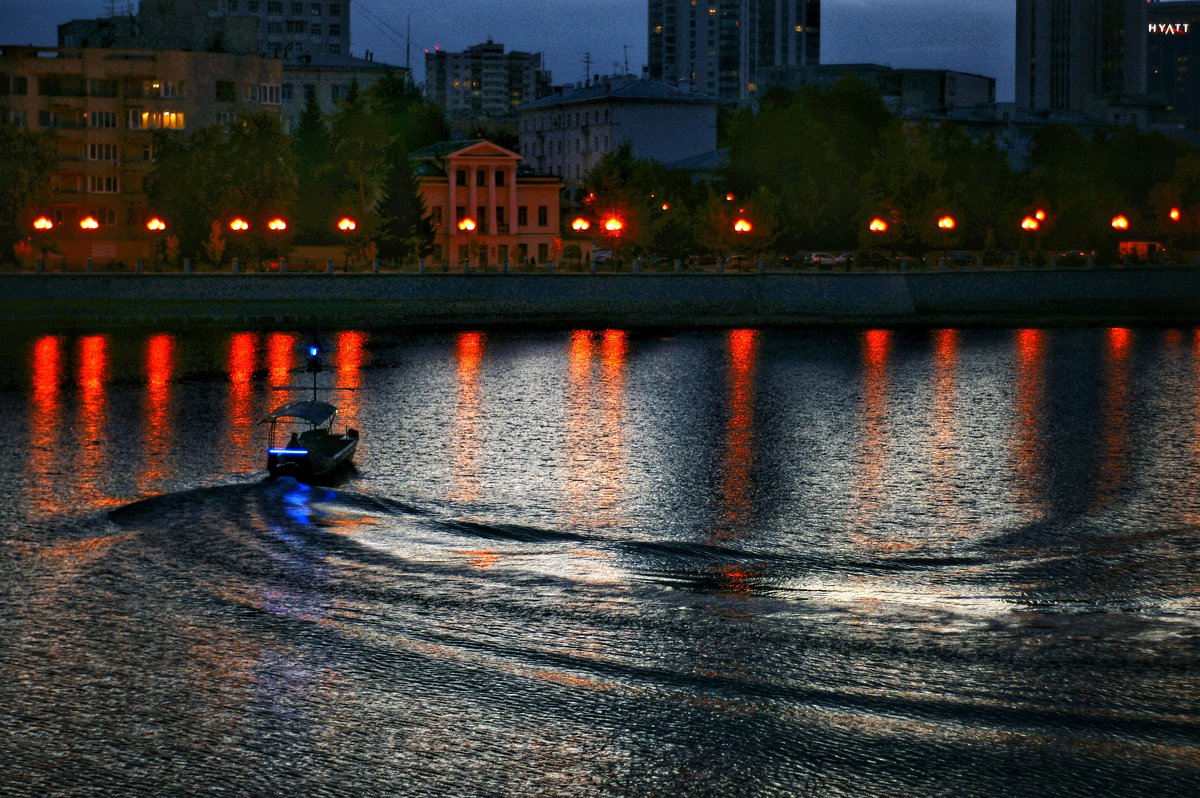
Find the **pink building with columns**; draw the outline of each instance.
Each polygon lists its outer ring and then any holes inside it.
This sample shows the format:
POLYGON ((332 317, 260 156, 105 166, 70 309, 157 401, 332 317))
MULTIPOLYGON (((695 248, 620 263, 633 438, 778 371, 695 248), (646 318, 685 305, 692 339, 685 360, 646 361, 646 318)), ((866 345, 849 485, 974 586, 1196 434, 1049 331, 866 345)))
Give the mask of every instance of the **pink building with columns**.
POLYGON ((504 264, 515 265, 561 260, 560 193, 564 183, 555 177, 533 175, 520 168, 521 155, 485 140, 441 142, 412 154, 427 213, 432 219, 436 234, 434 257, 444 264, 459 266, 467 262, 479 269, 500 269, 504 264))

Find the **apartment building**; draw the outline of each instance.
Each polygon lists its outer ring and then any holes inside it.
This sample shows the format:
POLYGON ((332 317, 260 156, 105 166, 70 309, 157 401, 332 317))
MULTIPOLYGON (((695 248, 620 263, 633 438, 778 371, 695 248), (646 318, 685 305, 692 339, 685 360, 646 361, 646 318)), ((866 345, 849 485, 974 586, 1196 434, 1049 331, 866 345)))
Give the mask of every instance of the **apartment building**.
POLYGON ((504 45, 490 41, 472 46, 462 53, 451 53, 439 49, 425 52, 425 95, 441 106, 450 119, 512 119, 518 107, 550 93, 550 76, 543 68, 541 54, 516 51, 504 52, 504 45))
POLYGON ((99 262, 117 260, 128 263, 150 252, 151 238, 145 226, 153 211, 146 201, 145 182, 153 166, 154 133, 162 130, 186 132, 204 126, 231 123, 240 112, 257 111, 280 114, 282 62, 257 55, 172 51, 42 48, 0 45, 0 118, 25 129, 53 131, 58 139, 59 160, 51 180, 51 193, 44 204, 27 209, 21 223, 27 230, 35 217, 45 215, 54 222, 53 244, 73 263, 91 257, 99 262), (80 229, 80 221, 91 216, 100 224, 95 230, 80 229))
POLYGON ((747 102, 760 91, 762 70, 800 70, 820 64, 821 0, 648 0, 648 78, 674 86, 687 88, 727 101, 747 102))
POLYGON ((714 98, 650 80, 622 76, 601 78, 585 86, 569 87, 556 94, 523 106, 519 111, 519 148, 527 163, 539 172, 560 176, 570 185, 577 185, 605 154, 629 141, 635 157, 671 163, 716 149, 717 102, 714 98))

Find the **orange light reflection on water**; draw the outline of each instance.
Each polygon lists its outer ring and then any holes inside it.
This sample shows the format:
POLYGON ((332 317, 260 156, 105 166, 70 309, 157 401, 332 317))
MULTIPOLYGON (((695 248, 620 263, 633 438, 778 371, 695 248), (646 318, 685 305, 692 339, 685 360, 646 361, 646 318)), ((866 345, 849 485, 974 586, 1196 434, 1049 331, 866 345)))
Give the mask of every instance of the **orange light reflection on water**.
POLYGON ((1046 385, 1044 372, 1046 360, 1046 333, 1037 329, 1020 329, 1015 336, 1016 372, 1015 392, 1015 415, 1011 442, 1012 460, 1016 470, 1018 499, 1037 515, 1045 511, 1047 502, 1043 475, 1045 456, 1043 434, 1043 417, 1046 385))
POLYGON ((869 528, 878 521, 886 496, 884 482, 888 433, 889 388, 888 365, 892 344, 892 332, 887 330, 870 330, 863 333, 861 355, 863 374, 862 404, 860 410, 858 463, 859 467, 854 506, 855 542, 872 548, 895 549, 896 545, 879 540, 869 528))
POLYGON ((1104 505, 1124 487, 1129 478, 1130 430, 1130 384, 1129 359, 1132 353, 1133 335, 1131 330, 1123 328, 1110 328, 1106 333, 1105 368, 1105 383, 1101 406, 1101 459, 1098 476, 1096 502, 1104 505))
POLYGON ((727 338, 727 353, 728 361, 727 382, 728 410, 720 471, 721 489, 720 503, 722 517, 715 540, 726 541, 742 537, 749 523, 752 507, 752 470, 754 454, 754 403, 755 399, 754 378, 757 357, 758 331, 741 329, 729 331, 727 338))
POLYGON ((961 529, 960 524, 963 520, 960 498, 954 487, 958 482, 956 467, 960 433, 956 408, 956 382, 959 352, 959 334, 957 330, 945 329, 933 332, 934 358, 933 396, 929 461, 932 469, 936 512, 956 529, 961 529))
POLYGON ((229 377, 228 411, 229 437, 228 445, 224 447, 226 460, 225 471, 240 471, 253 469, 251 454, 254 424, 253 403, 253 378, 257 366, 259 343, 257 333, 236 333, 230 337, 227 365, 229 377))
POLYGON ((592 362, 595 351, 594 332, 587 330, 576 330, 571 333, 568 354, 568 379, 565 414, 565 451, 567 511, 572 522, 579 524, 593 524, 592 512, 590 471, 592 436, 590 430, 590 420, 592 413, 592 362))
POLYGON ((146 426, 142 450, 145 457, 137 482, 140 491, 152 490, 154 483, 167 476, 171 442, 169 434, 170 420, 171 381, 173 376, 175 343, 174 336, 167 334, 157 334, 147 340, 145 355, 145 368, 147 381, 144 412, 144 418, 146 426))
POLYGON ((628 343, 627 334, 620 330, 607 330, 600 334, 586 330, 576 330, 571 335, 568 356, 568 381, 565 418, 566 508, 572 523, 595 527, 611 527, 621 522, 620 507, 625 496, 624 391, 628 343), (597 360, 600 371, 596 375, 597 360))
POLYGON ((479 497, 480 487, 478 473, 482 450, 481 432, 482 410, 479 381, 486 340, 485 334, 480 332, 464 332, 457 335, 455 352, 458 391, 452 439, 453 476, 449 498, 454 501, 472 501, 479 497))
POLYGON ((78 467, 74 469, 81 498, 90 503, 103 503, 105 498, 101 489, 107 456, 105 433, 107 405, 108 351, 108 336, 97 335, 84 337, 78 342, 77 357, 78 364, 77 381, 79 396, 78 442, 78 467))
POLYGON ((340 423, 346 427, 358 428, 360 423, 361 403, 358 389, 362 387, 362 370, 368 337, 366 333, 358 331, 347 331, 337 334, 334 340, 335 387, 342 389, 336 392, 334 403, 338 406, 340 423))
POLYGON ((624 429, 625 403, 625 374, 628 352, 628 339, 625 330, 604 330, 600 347, 601 373, 599 447, 594 460, 595 499, 602 510, 597 522, 606 526, 614 526, 620 523, 622 506, 625 498, 625 452, 624 429))
POLYGON ((56 488, 58 460, 61 453, 60 441, 62 406, 60 386, 62 377, 62 339, 54 336, 44 336, 34 343, 32 358, 32 412, 30 420, 30 443, 28 451, 28 470, 35 478, 31 483, 35 490, 31 497, 31 505, 40 512, 51 513, 62 511, 61 492, 56 488))

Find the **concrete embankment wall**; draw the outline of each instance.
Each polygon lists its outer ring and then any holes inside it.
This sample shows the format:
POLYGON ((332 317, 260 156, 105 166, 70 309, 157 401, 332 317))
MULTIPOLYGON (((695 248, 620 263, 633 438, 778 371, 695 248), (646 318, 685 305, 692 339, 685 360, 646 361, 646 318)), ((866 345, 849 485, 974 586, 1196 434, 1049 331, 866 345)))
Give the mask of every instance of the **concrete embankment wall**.
POLYGON ((370 328, 441 325, 462 327, 511 325, 656 327, 813 325, 1200 324, 1200 269, 1149 268, 1127 270, 755 274, 240 274, 20 274, 0 275, 0 325, 54 329, 131 326, 172 327, 199 326, 349 326, 370 328))

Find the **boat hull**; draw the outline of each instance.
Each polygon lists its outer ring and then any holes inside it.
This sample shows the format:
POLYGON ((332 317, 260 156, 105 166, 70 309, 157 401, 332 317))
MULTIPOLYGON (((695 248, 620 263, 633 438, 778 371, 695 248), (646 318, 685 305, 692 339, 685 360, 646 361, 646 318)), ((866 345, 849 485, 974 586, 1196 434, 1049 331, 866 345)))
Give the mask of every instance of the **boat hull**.
POLYGON ((357 448, 358 438, 357 430, 350 430, 345 435, 335 436, 326 436, 321 439, 307 442, 306 450, 302 452, 292 451, 277 453, 273 452, 268 455, 267 468, 270 477, 289 476, 301 480, 319 479, 328 475, 343 465, 352 461, 357 448))

